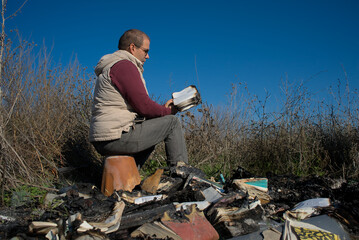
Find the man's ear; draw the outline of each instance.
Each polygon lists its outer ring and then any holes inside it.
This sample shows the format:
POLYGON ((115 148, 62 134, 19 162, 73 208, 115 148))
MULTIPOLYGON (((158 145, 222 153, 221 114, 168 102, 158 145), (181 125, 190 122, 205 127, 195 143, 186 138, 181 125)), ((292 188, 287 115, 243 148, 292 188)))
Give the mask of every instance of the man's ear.
POLYGON ((129 46, 128 51, 132 54, 133 54, 135 50, 135 46, 136 47, 134 43, 131 43, 129 46))

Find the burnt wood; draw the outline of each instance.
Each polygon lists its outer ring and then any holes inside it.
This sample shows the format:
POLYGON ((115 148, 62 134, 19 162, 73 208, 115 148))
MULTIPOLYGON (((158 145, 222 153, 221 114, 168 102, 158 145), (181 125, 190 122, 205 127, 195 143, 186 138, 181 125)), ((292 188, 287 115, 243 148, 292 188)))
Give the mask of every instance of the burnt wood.
POLYGON ((122 216, 121 223, 119 229, 123 229, 140 226, 141 225, 147 222, 151 222, 157 219, 160 219, 166 211, 171 213, 176 211, 175 207, 172 203, 162 206, 156 208, 143 211, 139 211, 135 213, 124 215, 122 216))

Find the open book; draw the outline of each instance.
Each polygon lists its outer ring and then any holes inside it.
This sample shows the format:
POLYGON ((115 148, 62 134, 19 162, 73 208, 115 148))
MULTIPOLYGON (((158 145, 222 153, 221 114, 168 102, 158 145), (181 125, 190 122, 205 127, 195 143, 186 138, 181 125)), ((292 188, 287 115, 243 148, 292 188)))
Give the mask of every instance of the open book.
POLYGON ((182 112, 183 111, 187 110, 201 103, 201 97, 197 89, 194 85, 190 85, 190 86, 186 88, 179 92, 174 92, 172 95, 174 105, 176 106, 178 110, 182 112))

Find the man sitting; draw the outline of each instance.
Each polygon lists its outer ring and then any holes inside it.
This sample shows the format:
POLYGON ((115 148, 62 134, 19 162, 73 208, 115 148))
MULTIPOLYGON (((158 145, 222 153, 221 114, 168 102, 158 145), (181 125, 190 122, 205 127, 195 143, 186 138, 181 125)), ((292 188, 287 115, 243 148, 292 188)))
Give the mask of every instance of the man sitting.
POLYGON ((90 126, 90 140, 98 152, 103 155, 129 155, 134 157, 137 165, 142 166, 158 143, 164 141, 166 150, 167 162, 169 166, 174 166, 180 161, 187 163, 188 161, 186 146, 180 122, 176 116, 174 116, 177 112, 172 99, 168 100, 165 105, 161 105, 151 100, 148 94, 145 81, 143 77, 143 65, 149 57, 150 39, 144 32, 136 29, 132 29, 125 32, 120 38, 117 51, 102 57, 95 68, 97 79, 94 96, 90 126))

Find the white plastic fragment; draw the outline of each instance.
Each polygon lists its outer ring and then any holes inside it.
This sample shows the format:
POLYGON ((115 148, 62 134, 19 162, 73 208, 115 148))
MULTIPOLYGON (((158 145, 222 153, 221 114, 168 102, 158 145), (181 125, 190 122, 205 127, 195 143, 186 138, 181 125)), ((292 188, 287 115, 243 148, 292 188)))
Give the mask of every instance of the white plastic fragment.
POLYGON ((45 236, 48 240, 59 240, 59 238, 58 234, 54 233, 52 230, 48 232, 45 236))
POLYGON ((13 222, 17 220, 15 218, 6 216, 0 215, 0 220, 5 221, 13 222))
POLYGON ((182 209, 186 209, 192 205, 195 204, 199 210, 203 211, 204 210, 209 206, 210 206, 211 203, 207 201, 199 201, 197 202, 185 202, 181 203, 175 202, 174 204, 176 208, 176 211, 178 211, 182 209))
POLYGON ((331 205, 330 200, 329 198, 313 198, 315 199, 310 199, 300 202, 294 206, 295 207, 291 210, 295 210, 303 208, 313 208, 324 207, 328 207, 331 205))
POLYGON ((163 195, 161 194, 157 195, 148 196, 140 197, 134 200, 135 205, 136 204, 140 204, 151 201, 156 200, 161 200, 163 197, 163 195))
POLYGON ((79 232, 85 232, 89 230, 93 229, 93 226, 88 223, 87 221, 83 221, 77 230, 79 232))

